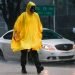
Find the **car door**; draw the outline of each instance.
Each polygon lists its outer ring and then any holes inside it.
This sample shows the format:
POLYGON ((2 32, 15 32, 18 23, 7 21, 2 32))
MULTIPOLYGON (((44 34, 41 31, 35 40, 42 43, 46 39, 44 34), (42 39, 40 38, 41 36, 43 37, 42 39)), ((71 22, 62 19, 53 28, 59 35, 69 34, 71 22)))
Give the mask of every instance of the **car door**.
POLYGON ((19 52, 15 53, 14 54, 12 50, 11 49, 11 45, 10 47, 12 37, 13 31, 9 32, 3 36, 2 43, 2 48, 4 55, 5 59, 10 60, 8 59, 13 60, 15 60, 20 58, 20 53, 19 52))

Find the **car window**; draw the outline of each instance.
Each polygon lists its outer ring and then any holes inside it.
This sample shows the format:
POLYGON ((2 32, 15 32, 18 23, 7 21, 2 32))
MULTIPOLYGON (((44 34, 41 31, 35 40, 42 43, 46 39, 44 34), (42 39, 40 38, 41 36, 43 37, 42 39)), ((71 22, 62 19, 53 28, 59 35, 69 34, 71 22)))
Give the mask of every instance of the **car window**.
POLYGON ((49 30, 43 30, 43 39, 57 39, 64 38, 61 36, 57 33, 53 31, 49 30))
POLYGON ((10 32, 6 34, 2 37, 5 39, 11 40, 12 38, 12 36, 13 32, 10 32))

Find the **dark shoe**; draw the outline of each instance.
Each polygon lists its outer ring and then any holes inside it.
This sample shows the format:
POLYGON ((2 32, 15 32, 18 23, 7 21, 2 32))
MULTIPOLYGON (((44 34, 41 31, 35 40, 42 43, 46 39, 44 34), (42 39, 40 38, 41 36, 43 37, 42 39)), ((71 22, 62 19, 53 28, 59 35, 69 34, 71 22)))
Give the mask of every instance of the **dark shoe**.
POLYGON ((22 71, 23 74, 27 74, 27 72, 24 68, 22 71))
POLYGON ((42 73, 40 72, 43 71, 44 67, 40 67, 37 71, 38 74, 42 73))

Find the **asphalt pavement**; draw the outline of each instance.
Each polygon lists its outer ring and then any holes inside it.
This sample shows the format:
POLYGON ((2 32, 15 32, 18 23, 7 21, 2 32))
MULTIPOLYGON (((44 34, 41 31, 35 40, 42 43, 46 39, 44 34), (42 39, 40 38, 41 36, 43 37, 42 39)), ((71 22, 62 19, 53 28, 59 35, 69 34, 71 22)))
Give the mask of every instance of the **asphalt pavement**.
MULTIPOLYGON (((22 74, 21 71, 20 63, 19 62, 9 61, 0 61, 0 75, 38 75, 36 69, 34 65, 35 64, 28 64, 26 65, 27 73, 28 74, 22 74)), ((49 64, 43 65, 44 67, 44 69, 39 75, 75 75, 75 64, 72 64, 72 66, 70 65, 71 66, 67 65, 64 64, 62 65, 54 64, 56 65, 51 64, 53 65, 49 64)))

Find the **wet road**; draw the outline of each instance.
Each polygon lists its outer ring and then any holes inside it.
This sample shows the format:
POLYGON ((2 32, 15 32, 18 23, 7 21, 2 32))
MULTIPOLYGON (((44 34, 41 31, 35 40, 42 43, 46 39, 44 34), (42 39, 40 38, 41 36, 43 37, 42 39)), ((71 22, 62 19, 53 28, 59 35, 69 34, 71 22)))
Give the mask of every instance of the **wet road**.
MULTIPOLYGON (((21 70, 20 63, 19 62, 9 61, 8 62, 4 61, 0 61, 0 75, 37 75, 39 74, 37 74, 35 66, 32 64, 27 64, 26 69, 27 67, 27 72, 29 73, 25 74, 21 74, 21 70)), ((64 64, 66 63, 62 64, 61 63, 59 64, 55 63, 57 64, 53 64, 47 63, 49 64, 42 64, 44 65, 44 69, 39 75, 71 75, 75 75, 75 64, 64 64)))

